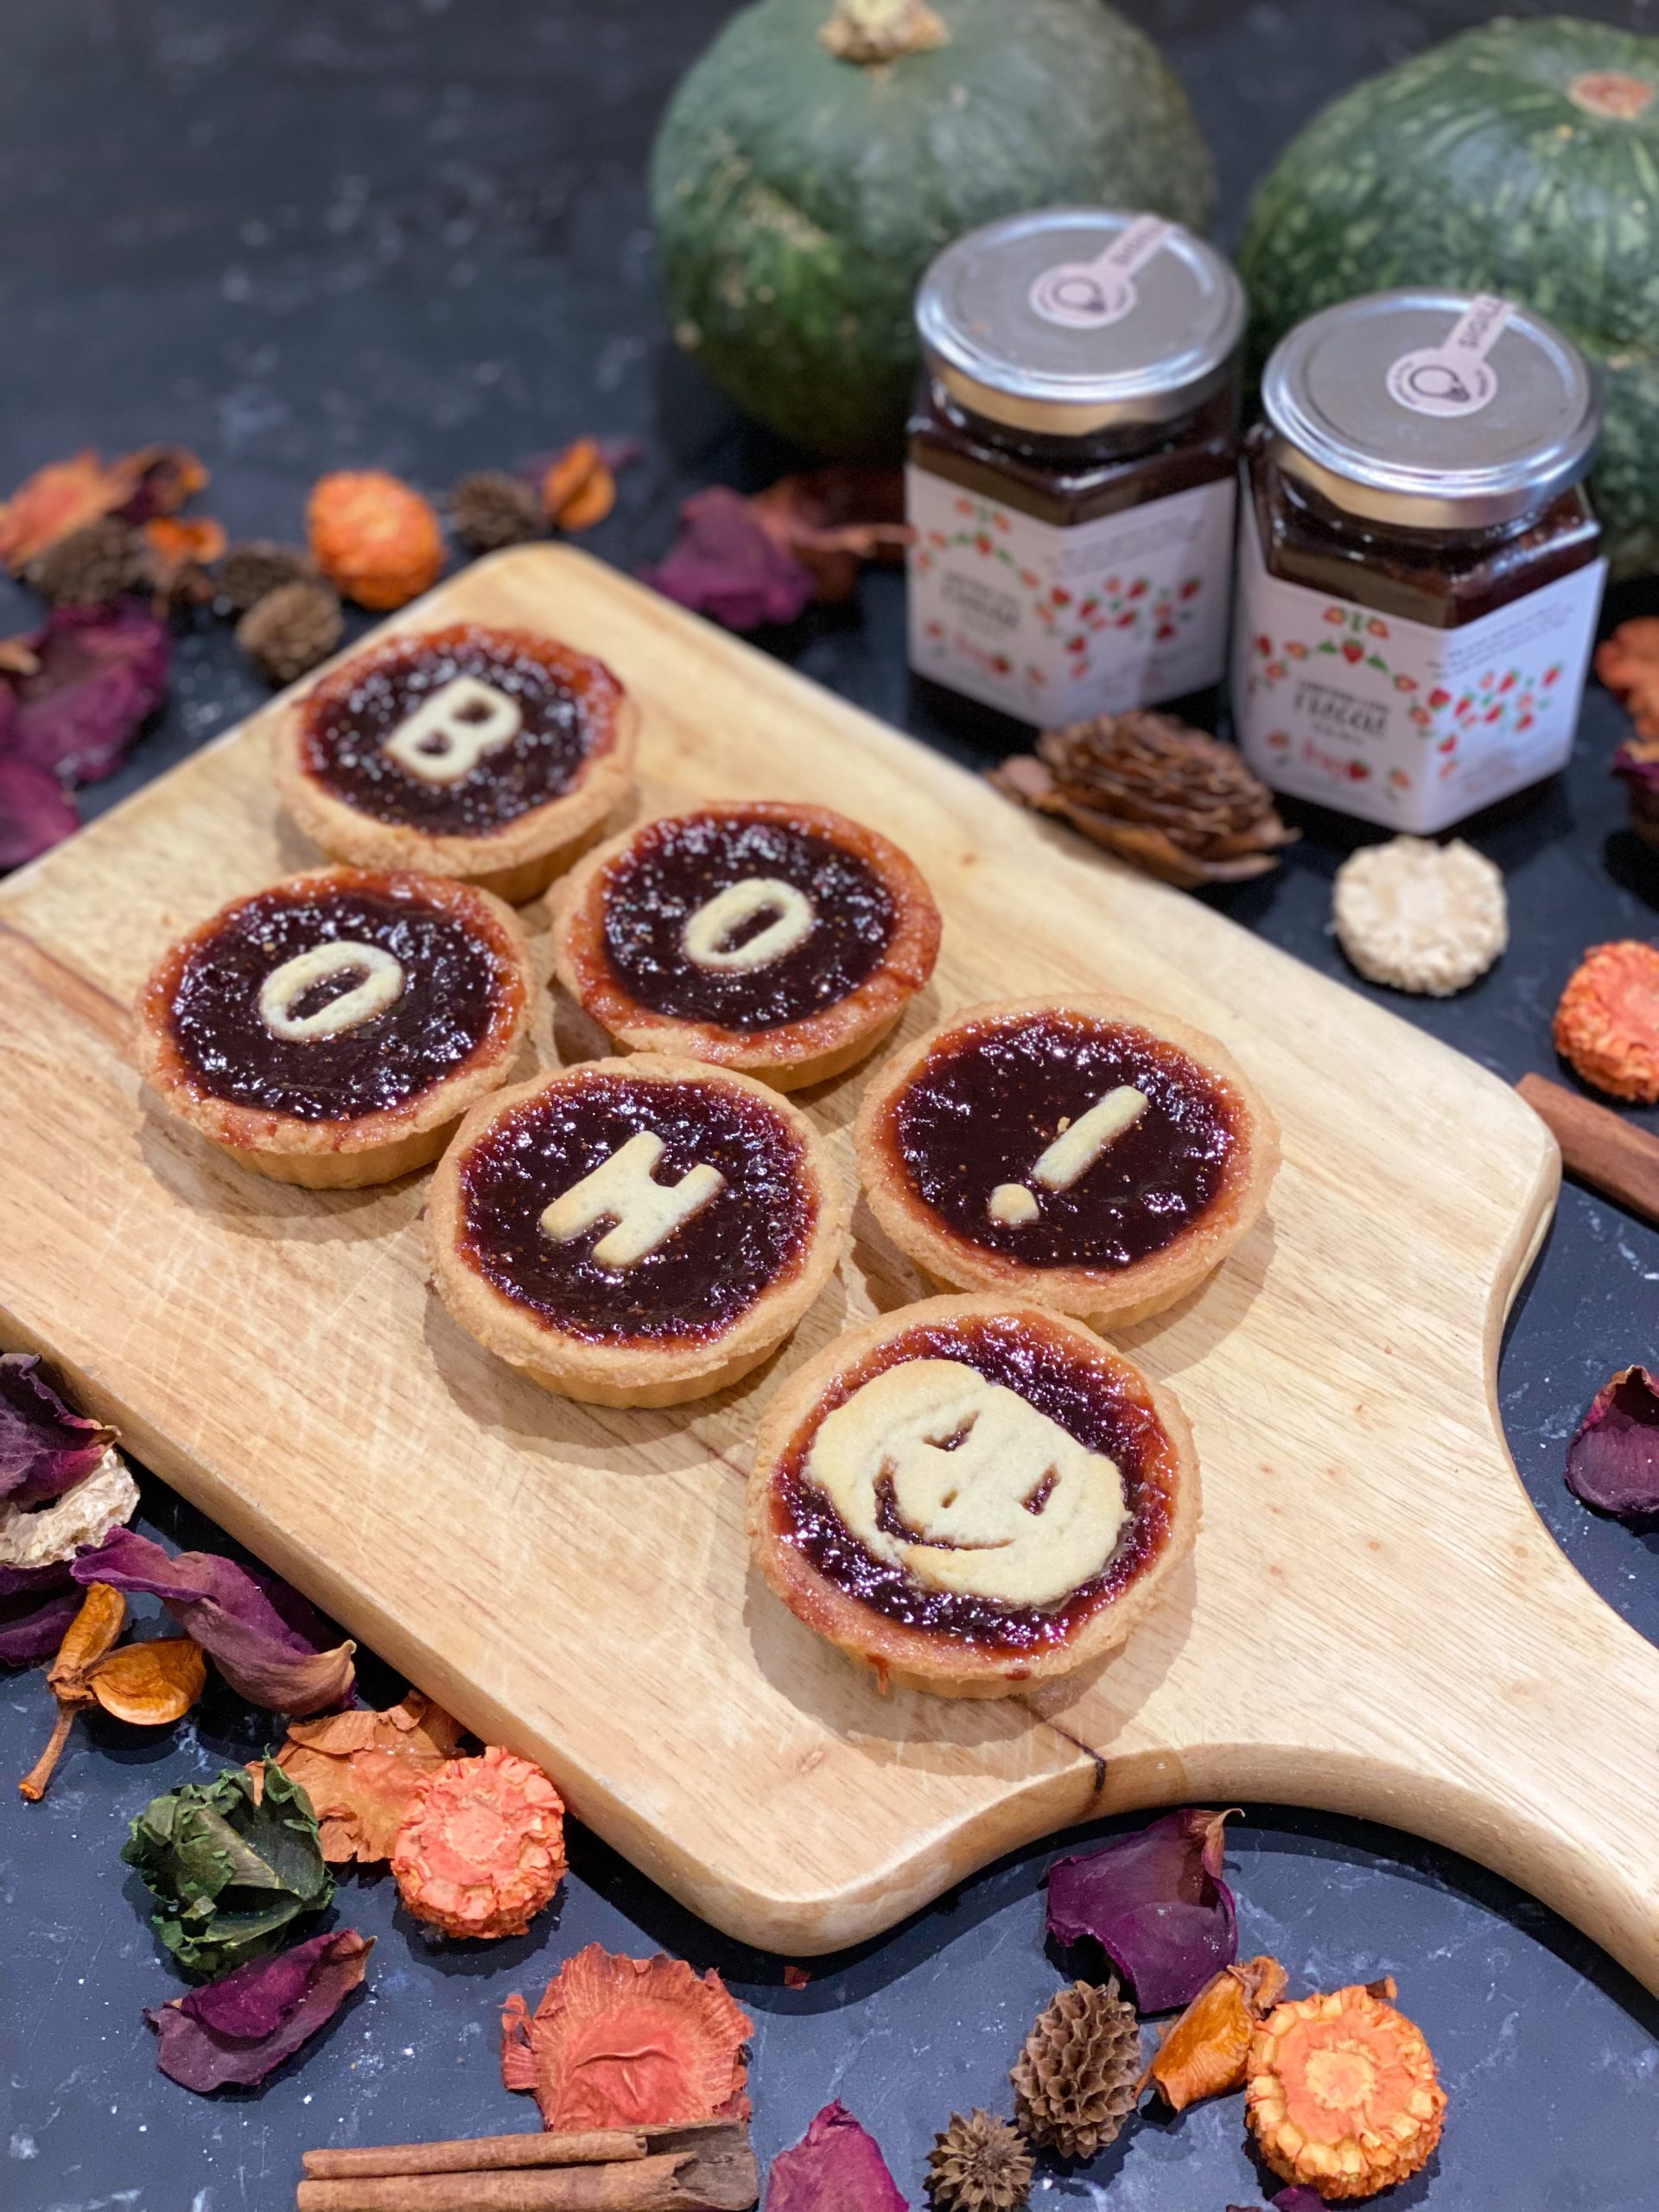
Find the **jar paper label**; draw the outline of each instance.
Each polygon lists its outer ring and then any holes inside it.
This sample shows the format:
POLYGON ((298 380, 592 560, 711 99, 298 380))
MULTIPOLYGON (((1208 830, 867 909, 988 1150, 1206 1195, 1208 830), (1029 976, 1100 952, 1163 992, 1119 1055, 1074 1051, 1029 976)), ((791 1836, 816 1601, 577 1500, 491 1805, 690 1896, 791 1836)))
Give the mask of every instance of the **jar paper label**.
POLYGON ((1387 372, 1387 390, 1397 403, 1414 412, 1443 418, 1465 416, 1482 410, 1496 394, 1498 380, 1486 357, 1514 312, 1510 303, 1497 296, 1478 296, 1471 301, 1446 340, 1438 346, 1415 349, 1396 359, 1387 372))
POLYGON ((1033 312, 1045 320, 1071 329, 1098 329, 1116 322, 1132 311, 1139 300, 1134 277, 1160 250, 1175 226, 1163 219, 1148 215, 1133 220, 1093 261, 1058 263, 1040 273, 1032 284, 1027 298, 1033 312))
POLYGON ((1262 556, 1253 510, 1247 502, 1240 551, 1239 596, 1230 690, 1235 734, 1246 760, 1273 787, 1406 832, 1431 833, 1561 768, 1572 749, 1607 563, 1599 560, 1457 629, 1435 629, 1269 576, 1262 556))
POLYGON ((1236 485, 1230 477, 1069 529, 1042 523, 913 465, 907 472, 907 514, 917 534, 909 557, 909 660, 918 673, 1034 724, 1052 725, 1173 698, 1218 682, 1224 665, 1236 485))

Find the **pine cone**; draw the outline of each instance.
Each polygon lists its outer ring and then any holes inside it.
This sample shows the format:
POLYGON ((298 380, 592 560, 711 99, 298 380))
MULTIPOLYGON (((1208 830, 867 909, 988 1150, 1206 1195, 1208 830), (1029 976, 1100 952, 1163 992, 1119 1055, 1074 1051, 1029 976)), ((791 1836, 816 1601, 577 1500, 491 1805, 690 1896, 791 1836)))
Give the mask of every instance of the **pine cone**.
POLYGON ((1273 795, 1233 747, 1170 716, 1134 710, 1044 734, 1035 756, 1015 756, 992 772, 992 781, 1007 794, 1037 810, 1062 817, 1097 842, 1162 880, 1188 889, 1209 882, 1245 880, 1277 866, 1276 849, 1297 839, 1276 813, 1273 795))
POLYGON ((141 532, 119 518, 108 517, 83 526, 47 549, 28 567, 27 581, 54 607, 100 607, 142 587, 146 580, 145 543, 141 532))
POLYGON ((264 595, 242 618, 236 627, 236 639, 267 679, 281 686, 293 682, 326 659, 339 644, 344 627, 340 598, 326 585, 314 582, 290 582, 264 595))
POLYGON ((214 569, 215 594, 237 617, 245 614, 261 600, 283 586, 296 582, 319 582, 319 572, 308 555, 300 549, 270 540, 251 540, 231 545, 222 556, 214 569))
POLYGON ((938 2135, 929 2158, 928 2191, 936 2212, 1014 2212, 1027 2204, 1034 2163, 1020 2133, 1006 2121, 977 2108, 965 2119, 953 2113, 949 2128, 938 2135))
POLYGON ((529 541, 544 535, 546 524, 537 493, 517 478, 503 471, 480 471, 461 477, 454 486, 448 500, 449 517, 456 537, 469 552, 480 554, 529 541))
POLYGON ((1136 2102, 1141 2060, 1138 2025, 1134 2009, 1121 1998, 1115 1981, 1098 1987, 1080 1980, 1060 1993, 1036 2021, 1010 2076, 1014 2089, 1016 2125, 1029 2139, 1070 2158, 1090 2158, 1115 2139, 1136 2102))

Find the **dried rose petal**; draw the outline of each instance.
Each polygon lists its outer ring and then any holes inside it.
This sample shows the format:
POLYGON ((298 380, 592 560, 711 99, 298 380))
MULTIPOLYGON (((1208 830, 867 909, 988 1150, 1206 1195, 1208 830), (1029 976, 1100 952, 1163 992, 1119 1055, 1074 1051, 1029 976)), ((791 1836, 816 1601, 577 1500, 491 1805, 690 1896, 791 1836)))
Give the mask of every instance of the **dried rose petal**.
POLYGON ((37 1590, 0 1600, 0 1665, 29 1665, 55 1656, 82 1603, 80 1591, 72 1588, 67 1592, 44 1595, 37 1590))
POLYGON ((834 604, 853 597, 861 565, 868 561, 900 559, 914 533, 905 523, 904 480, 899 470, 837 465, 785 477, 747 501, 752 512, 783 551, 812 572, 817 600, 834 604))
POLYGON ((1599 1391, 1567 1449, 1567 1481, 1573 1492, 1588 1505, 1614 1515, 1632 1517, 1659 1511, 1659 1384, 1645 1368, 1637 1364, 1618 1372, 1599 1391))
POLYGON ((57 778, 43 768, 0 752, 0 870, 17 867, 61 842, 79 827, 75 805, 57 778))
POLYGON ((776 2156, 771 2167, 766 2202, 768 2212, 909 2212, 875 2140, 837 2100, 824 2107, 814 2118, 800 2142, 776 2156))
POLYGON ((1237 1945, 1234 1897, 1223 1878, 1225 1814, 1190 1808, 1170 1815, 1093 1853, 1058 1860, 1050 1870, 1047 1923, 1050 1933, 1063 1945, 1089 1938, 1099 1943, 1129 1988, 1141 2013, 1157 2013, 1189 2004, 1214 1974, 1236 1959, 1237 1945))
POLYGON ((13 679, 17 707, 9 746, 11 754, 77 784, 101 780, 118 770, 143 725, 164 698, 171 646, 168 629, 150 612, 134 604, 99 608, 60 607, 29 641, 39 664, 35 673, 13 679))
POLYGON ((254 2087, 322 2028, 365 1977, 367 1957, 374 1939, 346 1929, 311 1938, 273 1957, 257 1960, 143 2015, 160 2037, 157 2068, 183 2087, 202 2094, 228 2084, 254 2087))
MULTIPOLYGON (((94 1550, 79 1554, 72 1570, 77 1582, 104 1581, 126 1592, 157 1596, 175 1620, 213 1660, 219 1672, 236 1692, 267 1709, 301 1715, 325 1711, 343 1702, 353 1688, 353 1643, 320 1650, 312 1637, 296 1629, 275 1599, 278 1596, 229 1559, 201 1552, 169 1555, 162 1546, 124 1528, 94 1550)), ((310 1611, 296 1592, 286 1592, 298 1606, 310 1611)))
POLYGON ((680 533, 663 563, 640 570, 642 579, 668 597, 734 630, 793 620, 815 597, 813 573, 781 548, 738 493, 717 486, 695 495, 682 505, 680 533))
POLYGON ((118 1437, 116 1430, 72 1412, 46 1382, 37 1354, 0 1354, 0 1497, 16 1505, 34 1505, 58 1497, 92 1474, 118 1437))

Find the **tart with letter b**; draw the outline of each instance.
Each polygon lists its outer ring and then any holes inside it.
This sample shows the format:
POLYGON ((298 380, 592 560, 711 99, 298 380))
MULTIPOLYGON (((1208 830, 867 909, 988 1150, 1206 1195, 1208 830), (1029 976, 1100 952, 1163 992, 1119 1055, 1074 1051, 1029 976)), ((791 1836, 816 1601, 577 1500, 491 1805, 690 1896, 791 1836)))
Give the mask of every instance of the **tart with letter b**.
POLYGON ((631 788, 637 714, 617 680, 601 662, 546 637, 462 623, 431 632, 394 635, 346 660, 282 710, 274 756, 282 801, 298 824, 330 857, 367 866, 414 868, 477 883, 516 903, 531 899, 589 845, 631 788))
POLYGON ((273 1179, 320 1188, 380 1183, 426 1164, 442 1150, 463 1110, 505 1081, 527 1020, 533 987, 525 939, 511 909, 479 888, 415 874, 337 868, 302 874, 228 906, 171 947, 143 987, 137 1005, 138 1067, 165 1106, 242 1164, 273 1179))
POLYGON ((556 970, 562 983, 613 1039, 632 1049, 678 1052, 756 1075, 780 1090, 792 1090, 836 1075, 875 1048, 931 974, 940 940, 939 914, 915 865, 885 837, 822 806, 785 801, 722 802, 647 823, 589 855, 551 894, 556 970))
POLYGON ((851 1203, 820 1138, 799 1112, 757 1081, 693 1062, 645 1054, 556 1071, 505 1092, 467 1117, 435 1177, 428 1213, 437 1288, 455 1320, 480 1343, 550 1390, 569 1398, 615 1406, 665 1406, 708 1395, 758 1366, 795 1326, 830 1279, 844 1246, 851 1203))
POLYGON ((870 1084, 854 1134, 860 1174, 880 1225, 911 1260, 944 1285, 1027 1297, 1106 1325, 1160 1312, 1196 1287, 1247 1234, 1262 1211, 1279 1156, 1276 1124, 1261 1096, 1218 1042, 1125 1001, 1091 995, 1058 1000, 998 1001, 968 1008, 890 1060, 870 1084))
POLYGON ((882 1317, 844 1337, 795 1376, 768 1408, 760 1429, 747 1521, 756 1560, 769 1584, 802 1622, 890 1681, 946 1696, 997 1697, 1075 1669, 1120 1645, 1153 1605, 1194 1541, 1199 1516, 1198 1475, 1190 1430, 1178 1402, 1084 1325, 1049 1311, 984 1296, 932 1299, 882 1317))

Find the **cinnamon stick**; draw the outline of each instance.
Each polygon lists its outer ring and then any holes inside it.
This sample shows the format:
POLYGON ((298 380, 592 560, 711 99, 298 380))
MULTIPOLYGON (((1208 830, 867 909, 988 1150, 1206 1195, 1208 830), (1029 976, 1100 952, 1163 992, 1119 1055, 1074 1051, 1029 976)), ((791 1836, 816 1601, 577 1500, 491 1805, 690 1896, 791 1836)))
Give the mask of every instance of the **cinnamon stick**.
POLYGON ((324 2149, 306 2152, 297 2212, 747 2212, 759 2196, 759 2173, 746 2123, 731 2119, 559 2134, 532 2133, 412 2145, 324 2149))
POLYGON ((304 2180, 297 2189, 297 2212, 690 2212, 703 2201, 677 2190, 675 2177, 688 2158, 683 2154, 548 2169, 519 2169, 304 2180))
POLYGON ((556 2133, 521 2132, 500 2136, 389 2145, 322 2148, 305 2152, 302 2164, 307 2177, 318 2179, 463 2172, 610 2163, 644 2159, 647 2146, 642 2132, 625 2129, 556 2133))
POLYGON ((1517 1092, 1548 1126, 1560 1145, 1567 1173, 1651 1221, 1659 1222, 1659 1137, 1640 1129, 1615 1112, 1561 1085, 1530 1073, 1516 1084, 1517 1092))

